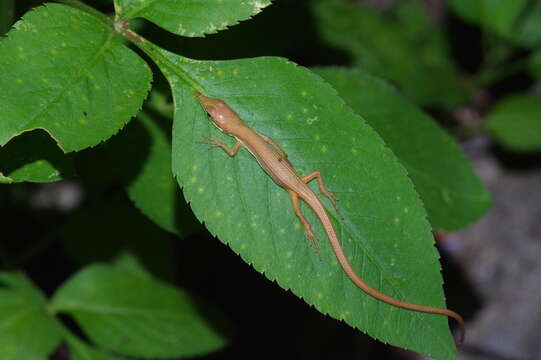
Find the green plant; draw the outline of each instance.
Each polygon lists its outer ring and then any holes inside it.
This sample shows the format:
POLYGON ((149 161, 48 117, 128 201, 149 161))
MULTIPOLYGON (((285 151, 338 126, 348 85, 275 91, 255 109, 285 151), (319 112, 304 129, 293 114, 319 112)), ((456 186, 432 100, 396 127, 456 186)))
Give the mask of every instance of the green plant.
MULTIPOLYGON (((173 0, 115 0, 112 17, 76 0, 64 0, 29 10, 0 43, 0 183, 52 182, 77 176, 87 189, 89 196, 97 199, 90 208, 72 216, 62 231, 63 245, 82 268, 56 290, 49 301, 21 273, 5 272, 0 275, 0 346, 1 359, 44 359, 64 339, 74 359, 110 359, 116 357, 106 351, 133 357, 180 357, 206 354, 226 346, 229 332, 220 331, 196 309, 204 302, 188 292, 163 283, 173 259, 162 261, 164 254, 172 253, 167 236, 160 228, 179 237, 192 235, 197 228, 189 207, 210 232, 262 273, 322 312, 385 342, 441 359, 457 358, 446 318, 407 311, 385 305, 359 292, 340 271, 318 225, 315 233, 320 241, 321 253, 314 253, 295 217, 286 193, 272 183, 246 151, 230 162, 219 152, 197 143, 204 135, 231 141, 212 126, 194 95, 197 92, 224 100, 236 110, 243 120, 280 144, 301 173, 319 169, 339 198, 343 219, 334 214, 343 245, 360 275, 383 292, 410 302, 445 307, 438 257, 430 230, 459 230, 482 216, 490 206, 491 200, 453 139, 417 106, 449 108, 468 102, 472 88, 482 88, 507 76, 498 65, 513 57, 515 47, 539 45, 536 19, 541 9, 535 2, 517 1, 512 11, 499 8, 498 17, 484 12, 490 7, 471 7, 469 0, 450 2, 458 14, 507 40, 506 46, 494 46, 500 54, 497 62, 490 57, 482 69, 465 80, 449 57, 441 28, 432 23, 423 9, 413 2, 393 7, 390 22, 372 10, 341 1, 310 1, 317 27, 326 41, 349 54, 353 67, 317 67, 309 70, 280 57, 258 57, 232 60, 193 60, 198 51, 215 50, 216 37, 197 43, 171 36, 173 48, 180 44, 185 52, 166 50, 138 33, 134 19, 142 18, 177 36, 201 37, 225 30, 269 7, 270 0, 178 2, 173 0), (124 200, 100 201, 110 183, 121 183, 128 197, 155 225, 140 218, 124 200), (93 345, 79 339, 59 321, 57 314, 70 314, 93 345), (404 96, 379 77, 396 82, 404 96), (97 239, 118 239, 116 246, 97 239), (151 275, 139 262, 161 275, 151 275), (107 263, 87 264, 99 260, 107 263)), ((513 115, 529 118, 520 124, 521 129, 540 127, 528 114, 538 114, 539 99, 528 95, 502 101, 487 118, 486 127, 503 145, 528 152, 540 148, 539 137, 518 128, 513 135, 505 129, 513 115)), ((538 55, 520 63, 539 74, 538 55)), ((220 45, 233 52, 236 44, 220 45)))

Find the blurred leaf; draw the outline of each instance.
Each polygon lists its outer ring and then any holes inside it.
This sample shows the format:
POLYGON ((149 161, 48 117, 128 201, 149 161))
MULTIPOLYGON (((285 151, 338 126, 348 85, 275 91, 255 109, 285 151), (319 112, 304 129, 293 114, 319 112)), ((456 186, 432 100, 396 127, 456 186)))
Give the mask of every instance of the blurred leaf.
POLYGON ((174 179, 171 167, 171 142, 170 135, 171 121, 156 115, 151 115, 146 112, 141 112, 136 119, 129 124, 125 131, 115 137, 106 145, 112 160, 112 167, 127 187, 127 193, 138 209, 158 225, 164 229, 180 236, 186 236, 193 232, 200 225, 193 215, 174 179))
POLYGON ((58 346, 62 338, 61 329, 55 318, 47 312, 46 299, 38 288, 36 288, 23 274, 0 272, 0 359, 5 360, 43 360, 58 346))
POLYGON ((249 126, 273 138, 286 152, 301 175, 320 170, 330 191, 334 191, 340 201, 343 219, 330 207, 329 212, 352 266, 359 271, 360 276, 383 292, 410 302, 443 306, 440 269, 425 211, 404 170, 374 131, 341 100, 330 86, 308 70, 283 59, 267 57, 229 61, 194 61, 157 49, 146 49, 153 57, 171 84, 175 107, 175 118, 173 128, 173 170, 194 212, 212 234, 216 234, 248 263, 284 288, 289 289, 321 312, 342 320, 385 342, 415 350, 440 359, 455 359, 456 352, 446 318, 408 311, 384 304, 365 294, 353 285, 338 265, 315 214, 303 203, 304 213, 313 226, 321 245, 319 255, 311 248, 293 211, 288 193, 273 183, 247 151, 240 151, 236 159, 230 159, 222 152, 197 143, 205 136, 217 137, 230 144, 232 139, 218 131, 211 123, 194 95, 195 90, 185 85, 179 74, 187 74, 205 95, 225 100, 249 126), (421 272, 423 276, 422 286, 417 276, 421 272), (412 327, 420 331, 411 337, 412 327), (425 331, 430 334, 430 341, 423 335, 425 331))
POLYGON ((452 10, 465 21, 475 24, 505 36, 510 35, 514 25, 527 6, 530 0, 465 0, 450 0, 449 3, 452 10))
POLYGON ((515 28, 510 35, 516 42, 524 46, 533 48, 541 45, 541 1, 532 1, 531 5, 525 12, 523 16, 515 28))
POLYGON ((224 346, 226 341, 199 312, 198 303, 184 291, 154 280, 144 278, 130 271, 107 265, 92 265, 85 268, 67 281, 57 292, 52 301, 51 307, 54 311, 66 313, 74 317, 85 333, 92 341, 105 349, 129 356, 162 358, 166 357, 183 357, 207 354, 224 346))
POLYGON ((129 202, 118 199, 110 201, 105 201, 82 209, 70 217, 69 221, 63 230, 62 235, 66 249, 73 259, 80 265, 88 264, 93 262, 111 260, 126 251, 131 251, 139 257, 143 263, 157 275, 165 279, 172 279, 175 273, 174 254, 174 249, 171 236, 157 227, 131 206, 129 202))
POLYGON ((541 151, 541 99, 530 95, 515 95, 506 98, 494 106, 485 119, 487 128, 497 142, 512 151, 521 152, 541 151))
POLYGON ((541 50, 538 50, 538 51, 532 54, 529 60, 529 69, 531 74, 538 79, 541 79, 541 50))
POLYGON ((9 182, 50 182, 57 181, 70 176, 74 175, 73 161, 73 157, 62 152, 50 137, 43 131, 33 131, 29 133, 25 133, 17 137, 4 146, 0 148, 0 171, 9 182))
POLYGON ((70 352, 70 360, 118 360, 119 358, 110 355, 103 352, 101 352, 86 344, 82 341, 78 339, 74 336, 70 334, 66 338, 67 342, 70 352))
POLYGON ((130 251, 125 251, 118 255, 113 261, 112 265, 121 270, 125 271, 129 271, 133 273, 146 279, 153 279, 153 277, 142 265, 139 261, 136 256, 134 256, 130 251))
POLYGON ((169 31, 179 35, 190 37, 197 37, 215 33, 259 13, 263 8, 271 4, 271 0, 194 0, 188 1, 166 0, 115 0, 115 7, 117 14, 120 18, 128 20, 138 17, 142 17, 169 31))
POLYGON ((424 106, 454 106, 467 100, 469 96, 464 86, 459 83, 459 75, 448 53, 444 36, 441 29, 431 21, 425 9, 418 4, 400 4, 395 10, 394 19, 381 16, 372 9, 343 1, 318 0, 313 2, 313 12, 324 40, 333 45, 350 53, 354 64, 398 84, 402 91, 415 102, 424 106))
POLYGON ((468 161, 452 138, 448 135, 430 118, 383 81, 359 69, 331 68, 318 68, 314 70, 335 87, 344 100, 366 120, 368 124, 376 130, 407 170, 427 210, 433 229, 450 231, 462 228, 476 220, 488 210, 491 204, 490 196, 481 184, 468 161))
POLYGON ((151 76, 150 69, 140 57, 122 44, 109 27, 98 18, 87 13, 64 5, 49 3, 27 13, 0 43, 0 81, 2 88, 0 99, 0 145, 4 145, 12 138, 26 131, 41 128, 54 138, 64 152, 74 151, 95 145, 107 139, 124 126, 139 109, 150 86, 151 76))

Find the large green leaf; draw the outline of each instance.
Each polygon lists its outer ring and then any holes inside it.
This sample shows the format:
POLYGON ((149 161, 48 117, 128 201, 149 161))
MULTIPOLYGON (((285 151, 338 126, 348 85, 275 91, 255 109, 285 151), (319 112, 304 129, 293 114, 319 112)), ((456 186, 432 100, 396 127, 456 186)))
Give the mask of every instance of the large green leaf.
POLYGON ((37 288, 22 274, 8 273, 0 273, 0 359, 5 360, 37 360, 46 358, 59 344, 62 336, 60 327, 56 320, 47 312, 45 298, 37 288))
POLYGON ((231 160, 222 152, 197 143, 204 136, 216 136, 231 144, 232 139, 220 133, 210 122, 194 95, 195 90, 183 84, 188 81, 209 96, 223 99, 235 109, 248 125, 271 137, 289 154, 289 158, 301 175, 320 169, 329 188, 339 197, 343 220, 338 220, 336 212, 330 211, 334 225, 351 262, 362 278, 389 295, 417 303, 444 306, 438 258, 423 207, 404 170, 374 131, 341 100, 330 86, 308 70, 280 58, 262 58, 228 61, 193 61, 162 51, 147 48, 171 84, 176 109, 173 130, 173 170, 196 215, 216 235, 256 269, 317 308, 321 312, 342 320, 385 342, 419 351, 439 359, 455 359, 456 353, 445 317, 406 311, 382 303, 361 292, 345 277, 325 241, 325 236, 313 213, 303 203, 303 211, 315 227, 321 250, 319 255, 311 248, 293 211, 287 192, 275 185, 246 150, 231 160))
POLYGON ((471 166, 455 142, 430 118, 383 81, 359 69, 331 68, 319 68, 314 70, 334 86, 342 98, 376 130, 407 170, 426 207, 432 227, 439 230, 456 230, 464 227, 477 219, 487 211, 491 204, 490 197, 473 171, 471 166))
POLYGON ((115 0, 115 7, 118 17, 122 19, 130 19, 138 17, 142 17, 151 21, 165 29, 176 34, 191 37, 197 37, 215 33, 259 13, 263 8, 271 4, 271 0, 192 0, 188 1, 174 0, 115 0))
POLYGON ((52 300, 51 307, 52 311, 67 313, 74 317, 89 338, 103 348, 125 355, 131 356, 161 358, 195 356, 212 352, 224 346, 226 340, 200 313, 199 304, 185 292, 150 278, 146 278, 129 270, 124 270, 117 266, 101 265, 92 265, 85 268, 70 279, 57 291, 52 300))
POLYGON ((467 100, 468 96, 466 89, 459 83, 459 76, 449 56, 442 30, 432 22, 427 13, 419 4, 399 4, 395 10, 395 18, 385 18, 369 8, 343 1, 313 0, 313 12, 323 39, 330 44, 351 54, 353 63, 397 84, 405 94, 417 103, 428 106, 454 106, 467 100))
POLYGON ((125 125, 140 107, 150 85, 151 72, 143 60, 119 41, 105 23, 88 13, 61 4, 50 4, 36 8, 26 14, 0 43, 0 81, 2 88, 0 95, 0 146, 23 132, 39 128, 44 129, 53 137, 64 152, 79 150, 96 144, 107 139, 125 125))
POLYGON ((73 163, 73 159, 71 154, 65 154, 59 149, 51 138, 44 131, 33 131, 17 137, 4 146, 0 148, 0 172, 8 179, 4 182, 19 182, 23 181, 34 182, 49 182, 56 181, 74 174, 73 163))
POLYGON ((171 141, 170 136, 171 120, 146 112, 141 112, 136 119, 129 124, 126 130, 109 141, 107 147, 111 154, 114 170, 123 180, 126 186, 129 197, 139 209, 153 221, 161 227, 180 236, 190 235, 199 224, 193 215, 174 179, 171 168, 171 141), (134 149, 134 144, 139 145, 134 149))
POLYGON ((515 95, 504 99, 494 106, 486 118, 486 126, 497 142, 512 151, 520 152, 541 151, 541 99, 530 95, 515 95))
POLYGON ((454 12, 466 21, 482 26, 501 35, 509 35, 511 32, 517 20, 528 4, 529 0, 474 0, 450 0, 449 3, 454 12))

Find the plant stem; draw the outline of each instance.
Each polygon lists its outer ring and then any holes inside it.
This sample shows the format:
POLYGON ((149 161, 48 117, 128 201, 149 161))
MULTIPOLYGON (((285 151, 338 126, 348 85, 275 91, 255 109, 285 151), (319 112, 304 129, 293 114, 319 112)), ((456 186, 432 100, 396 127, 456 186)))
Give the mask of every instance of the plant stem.
POLYGON ((97 10, 85 4, 78 0, 55 0, 55 1, 75 7, 84 11, 100 19, 115 31, 115 32, 124 37, 138 47, 156 62, 167 68, 181 79, 192 87, 198 92, 205 93, 204 87, 180 67, 171 62, 159 49, 157 46, 132 30, 128 28, 127 22, 125 20, 115 21, 105 15, 97 10))
POLYGON ((180 67, 173 63, 161 52, 157 46, 140 35, 129 29, 125 28, 120 31, 120 34, 125 37, 142 50, 158 64, 161 64, 166 67, 172 72, 197 91, 203 93, 205 93, 203 86, 180 67))

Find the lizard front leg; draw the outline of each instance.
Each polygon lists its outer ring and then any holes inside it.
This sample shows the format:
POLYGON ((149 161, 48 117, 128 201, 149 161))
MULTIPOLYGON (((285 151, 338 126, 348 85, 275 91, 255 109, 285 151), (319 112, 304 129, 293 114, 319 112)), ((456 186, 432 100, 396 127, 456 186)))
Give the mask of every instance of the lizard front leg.
POLYGON ((238 141, 230 148, 226 145, 217 139, 212 137, 202 136, 208 141, 202 141, 197 143, 211 145, 211 147, 218 147, 220 148, 227 154, 231 157, 235 156, 242 145, 240 141, 238 141))

